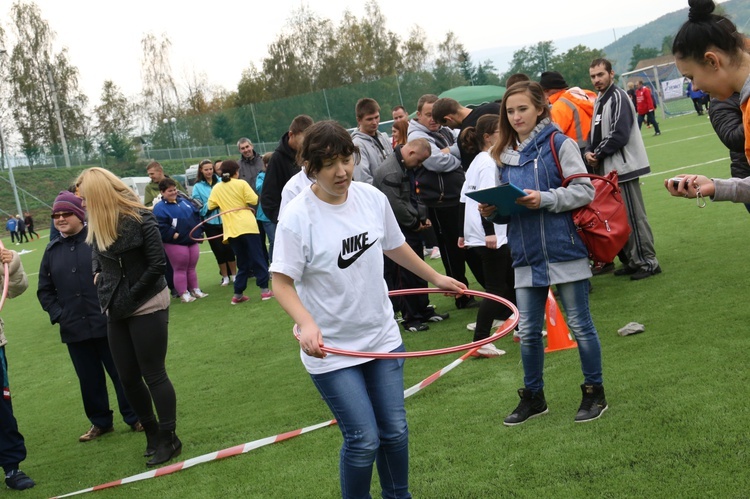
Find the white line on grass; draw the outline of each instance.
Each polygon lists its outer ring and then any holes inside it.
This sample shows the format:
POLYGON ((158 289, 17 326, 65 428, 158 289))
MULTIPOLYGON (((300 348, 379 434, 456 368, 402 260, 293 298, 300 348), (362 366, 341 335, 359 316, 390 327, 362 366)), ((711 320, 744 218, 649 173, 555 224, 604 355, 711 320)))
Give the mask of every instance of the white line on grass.
POLYGON ((669 128, 666 131, 668 132, 678 130, 702 126, 711 125, 710 121, 706 120, 701 122, 690 125, 682 126, 681 127, 669 128))
POLYGON ((674 172, 681 171, 687 169, 698 167, 711 164, 731 160, 727 157, 723 157, 725 158, 721 158, 701 163, 691 165, 683 166, 671 169, 657 172, 653 172, 642 176, 641 178, 649 177, 657 175, 661 175, 674 172))
POLYGON ((711 136, 716 136, 715 132, 714 133, 706 134, 677 140, 669 142, 664 142, 647 146, 646 149, 648 149, 656 147, 669 145, 683 142, 711 136))

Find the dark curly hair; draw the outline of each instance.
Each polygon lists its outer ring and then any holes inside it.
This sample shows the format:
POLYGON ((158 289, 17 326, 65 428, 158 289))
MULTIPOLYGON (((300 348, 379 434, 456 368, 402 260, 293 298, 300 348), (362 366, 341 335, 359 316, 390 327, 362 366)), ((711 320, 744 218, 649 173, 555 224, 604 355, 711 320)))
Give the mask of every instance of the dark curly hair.
POLYGON ((302 145, 297 156, 298 163, 306 165, 306 175, 312 180, 321 169, 325 160, 337 157, 344 157, 355 156, 355 163, 359 162, 359 149, 354 144, 348 131, 337 122, 330 120, 318 122, 307 128, 302 145))

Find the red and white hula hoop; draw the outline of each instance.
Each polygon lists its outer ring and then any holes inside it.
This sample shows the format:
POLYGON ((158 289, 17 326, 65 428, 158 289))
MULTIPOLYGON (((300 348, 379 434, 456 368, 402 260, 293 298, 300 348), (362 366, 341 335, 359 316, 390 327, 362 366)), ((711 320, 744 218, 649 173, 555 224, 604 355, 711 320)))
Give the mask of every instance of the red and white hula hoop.
POLYGON ((197 238, 193 237, 193 233, 199 228, 211 220, 218 218, 228 213, 243 210, 248 210, 255 214, 255 210, 250 207, 240 207, 221 212, 204 220, 198 224, 190 231, 189 236, 193 241, 200 242, 207 241, 223 237, 223 233, 214 236, 202 238, 197 238))
MULTIPOLYGON (((4 276, 3 285, 2 296, 0 296, 0 312, 3 307, 8 295, 9 285, 9 266, 8 262, 3 264, 4 270, 4 276)), ((0 243, 0 251, 4 250, 5 248, 1 240, 0 243)))
MULTIPOLYGON (((490 293, 466 289, 463 294, 470 296, 475 296, 495 301, 504 305, 512 311, 514 318, 507 321, 492 335, 487 338, 473 342, 445 348, 421 351, 403 352, 359 352, 323 346, 319 347, 323 352, 354 357, 378 359, 397 358, 405 358, 433 356, 475 349, 504 337, 514 330, 518 322, 519 312, 515 305, 511 301, 490 293)), ((446 294, 446 291, 438 288, 417 288, 391 291, 388 296, 399 296, 419 294, 439 293, 446 294)), ((293 331, 295 337, 299 342, 299 332, 298 325, 294 324, 293 331)), ((447 293, 454 295, 456 293, 447 293)))

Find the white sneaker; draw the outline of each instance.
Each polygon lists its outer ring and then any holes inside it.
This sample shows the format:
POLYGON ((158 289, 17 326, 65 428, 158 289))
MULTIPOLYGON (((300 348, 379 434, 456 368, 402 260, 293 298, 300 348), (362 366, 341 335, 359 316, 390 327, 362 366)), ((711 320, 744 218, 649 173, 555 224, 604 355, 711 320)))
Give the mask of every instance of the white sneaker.
POLYGON ((483 346, 477 350, 476 355, 478 357, 490 358, 494 357, 498 357, 506 354, 505 350, 498 349, 494 344, 490 343, 483 346))
POLYGON ((423 250, 423 256, 425 257, 429 257, 431 253, 432 249, 433 248, 428 248, 424 247, 423 250))
MULTIPOLYGON (((491 329, 497 328, 502 325, 505 321, 497 320, 493 320, 492 324, 491 329)), ((477 322, 475 322, 467 324, 466 328, 471 331, 475 331, 477 322)))
POLYGON ((186 291, 183 295, 180 296, 180 300, 184 303, 187 303, 192 302, 196 300, 196 298, 186 291))
POLYGON ((234 283, 235 281, 236 276, 234 275, 233 274, 230 278, 231 282, 234 283))
POLYGON ((435 260, 435 259, 439 259, 441 258, 441 254, 439 249, 436 245, 435 247, 433 247, 430 255, 430 259, 435 260))
POLYGON ((228 286, 230 282, 230 280, 228 276, 224 276, 226 277, 222 277, 221 284, 221 286, 228 286))
POLYGON ((192 296, 196 298, 204 298, 208 296, 208 294, 203 292, 198 288, 195 288, 191 293, 192 296))

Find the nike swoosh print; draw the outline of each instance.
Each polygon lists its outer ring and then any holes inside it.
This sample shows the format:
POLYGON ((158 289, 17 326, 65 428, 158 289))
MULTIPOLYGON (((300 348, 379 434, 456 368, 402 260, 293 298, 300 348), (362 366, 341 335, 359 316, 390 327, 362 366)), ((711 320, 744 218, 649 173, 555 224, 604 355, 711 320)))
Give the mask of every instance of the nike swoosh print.
POLYGON ((345 269, 352 265, 359 257, 373 245, 377 242, 377 239, 371 243, 365 245, 356 253, 350 257, 351 258, 346 259, 340 254, 338 258, 338 267, 341 269, 345 269))

